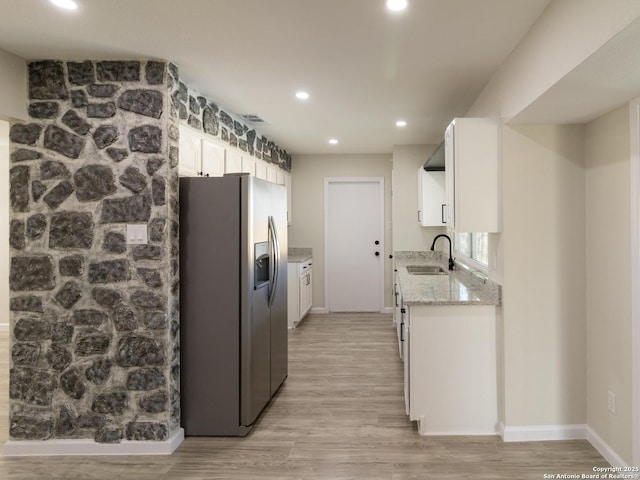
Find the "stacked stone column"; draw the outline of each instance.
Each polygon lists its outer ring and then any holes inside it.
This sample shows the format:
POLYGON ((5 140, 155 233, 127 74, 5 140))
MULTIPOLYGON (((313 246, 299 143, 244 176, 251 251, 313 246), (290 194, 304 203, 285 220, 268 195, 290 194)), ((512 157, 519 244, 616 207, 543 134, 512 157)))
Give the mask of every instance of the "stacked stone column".
POLYGON ((161 61, 42 61, 29 63, 29 122, 11 126, 10 207, 10 299, 11 321, 10 432, 12 439, 90 438, 98 442, 114 443, 127 440, 165 440, 179 425, 178 186, 177 176, 179 107, 170 96, 179 83, 176 67, 161 61), (149 242, 145 245, 129 245, 126 241, 126 224, 147 224, 149 242))

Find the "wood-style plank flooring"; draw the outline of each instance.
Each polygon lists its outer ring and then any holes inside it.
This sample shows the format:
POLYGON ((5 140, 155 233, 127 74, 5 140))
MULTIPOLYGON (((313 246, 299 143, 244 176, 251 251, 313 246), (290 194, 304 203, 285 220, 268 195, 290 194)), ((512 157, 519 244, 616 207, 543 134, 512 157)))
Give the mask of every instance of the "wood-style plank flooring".
MULTIPOLYGON (((398 357, 394 330, 389 315, 332 315, 327 316, 308 316, 297 329, 290 331, 290 355, 289 378, 260 420, 252 434, 245 438, 187 438, 171 456, 69 457, 0 457, 0 480, 65 479, 192 480, 233 479, 331 480, 354 479, 380 480, 447 479, 542 479, 544 474, 569 474, 592 473, 593 466, 609 466, 587 441, 572 441, 503 444, 498 437, 420 437, 403 412, 402 365, 398 357)), ((2 330, 0 337, 0 443, 8 439, 8 332, 2 330)))

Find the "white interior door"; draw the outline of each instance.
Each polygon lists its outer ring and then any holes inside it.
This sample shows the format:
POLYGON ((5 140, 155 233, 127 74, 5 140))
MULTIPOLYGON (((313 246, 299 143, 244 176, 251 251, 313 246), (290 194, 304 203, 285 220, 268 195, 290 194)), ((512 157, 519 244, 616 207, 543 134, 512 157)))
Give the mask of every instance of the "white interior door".
POLYGON ((378 312, 382 310, 383 302, 384 246, 383 242, 384 208, 384 178, 327 178, 325 182, 325 218, 326 304, 330 312, 378 312))

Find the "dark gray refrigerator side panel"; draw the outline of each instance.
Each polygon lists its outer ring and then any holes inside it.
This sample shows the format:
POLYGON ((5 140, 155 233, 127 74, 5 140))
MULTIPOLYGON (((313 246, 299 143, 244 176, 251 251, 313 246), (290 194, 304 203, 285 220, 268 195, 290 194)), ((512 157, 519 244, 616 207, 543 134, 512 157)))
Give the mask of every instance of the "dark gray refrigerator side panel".
POLYGON ((288 243, 287 236, 288 229, 287 224, 287 202, 285 186, 270 184, 271 210, 275 224, 279 241, 279 253, 278 280, 275 299, 271 307, 271 394, 272 396, 288 376, 288 359, 287 292, 288 243))
POLYGON ((241 239, 239 182, 233 179, 193 178, 180 178, 180 242, 181 322, 181 386, 182 422, 186 435, 239 435, 240 380, 239 367, 240 270, 239 265, 241 239))

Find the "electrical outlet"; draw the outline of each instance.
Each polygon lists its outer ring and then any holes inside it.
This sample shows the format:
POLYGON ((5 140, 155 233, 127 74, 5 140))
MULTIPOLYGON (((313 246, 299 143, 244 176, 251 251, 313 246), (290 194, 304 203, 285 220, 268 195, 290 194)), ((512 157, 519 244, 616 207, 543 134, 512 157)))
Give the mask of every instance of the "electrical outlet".
POLYGON ((128 224, 126 227, 126 232, 127 244, 148 244, 147 228, 147 224, 128 224))
POLYGON ((609 410, 611 414, 616 415, 616 397, 614 393, 610 391, 608 391, 608 410, 609 410))

